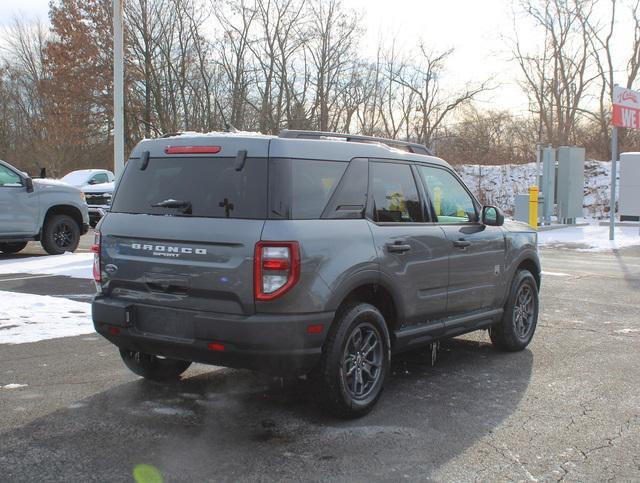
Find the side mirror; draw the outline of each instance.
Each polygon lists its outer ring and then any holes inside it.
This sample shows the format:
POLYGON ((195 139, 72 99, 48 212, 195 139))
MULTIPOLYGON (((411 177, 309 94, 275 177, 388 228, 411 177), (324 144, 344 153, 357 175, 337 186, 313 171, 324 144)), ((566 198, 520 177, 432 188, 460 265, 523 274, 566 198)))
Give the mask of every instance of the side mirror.
POLYGON ((504 223, 504 215, 502 211, 498 208, 494 206, 484 206, 482 210, 482 224, 490 226, 502 226, 504 223))
POLYGON ((34 191, 34 186, 33 181, 31 177, 26 177, 24 181, 25 181, 26 190, 29 194, 30 193, 34 191))

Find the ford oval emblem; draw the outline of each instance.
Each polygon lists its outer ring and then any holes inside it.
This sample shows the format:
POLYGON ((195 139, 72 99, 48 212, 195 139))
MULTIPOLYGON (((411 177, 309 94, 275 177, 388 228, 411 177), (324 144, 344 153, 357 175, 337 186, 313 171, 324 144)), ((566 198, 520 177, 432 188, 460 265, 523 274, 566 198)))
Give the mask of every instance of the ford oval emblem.
POLYGON ((107 264, 104 269, 107 273, 111 275, 115 273, 118 269, 118 268, 116 265, 112 264, 107 264))

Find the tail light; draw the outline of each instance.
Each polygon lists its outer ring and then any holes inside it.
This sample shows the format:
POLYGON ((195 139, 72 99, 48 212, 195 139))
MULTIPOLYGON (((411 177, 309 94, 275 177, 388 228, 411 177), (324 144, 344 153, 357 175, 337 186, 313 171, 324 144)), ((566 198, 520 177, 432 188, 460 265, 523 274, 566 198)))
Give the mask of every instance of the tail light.
POLYGON ((93 277, 97 287, 100 291, 101 275, 101 262, 100 258, 101 254, 101 233, 97 230, 94 235, 94 243, 91 247, 91 252, 94 253, 93 273, 93 277))
POLYGON ((254 287, 255 299, 263 301, 272 300, 288 292, 298 282, 300 271, 299 243, 295 241, 277 242, 261 242, 256 243, 254 261, 254 287))

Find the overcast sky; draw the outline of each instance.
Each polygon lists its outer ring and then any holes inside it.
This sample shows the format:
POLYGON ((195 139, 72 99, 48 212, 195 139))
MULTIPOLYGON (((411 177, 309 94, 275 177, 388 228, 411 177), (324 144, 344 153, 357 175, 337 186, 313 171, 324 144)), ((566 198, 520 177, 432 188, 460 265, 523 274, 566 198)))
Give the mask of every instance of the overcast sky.
MULTIPOLYGON (((508 108, 521 114, 527 111, 526 97, 515 81, 519 73, 515 64, 510 61, 509 49, 505 38, 514 36, 513 11, 517 2, 508 0, 343 0, 344 5, 363 13, 365 30, 361 49, 374 57, 379 38, 389 43, 394 39, 407 55, 411 55, 411 49, 422 39, 435 50, 455 48, 455 53, 442 80, 452 87, 458 87, 469 81, 477 82, 493 77, 498 89, 484 95, 479 99, 482 106, 508 108)), ((24 0, 14 1, 0 0, 0 25, 7 25, 16 14, 47 21, 48 0, 24 0)), ((520 20, 518 34, 525 45, 534 46, 541 43, 537 33, 526 21, 520 20)), ((617 40, 621 43, 626 39, 621 38, 617 40)), ((617 22, 621 27, 624 20, 617 22)))

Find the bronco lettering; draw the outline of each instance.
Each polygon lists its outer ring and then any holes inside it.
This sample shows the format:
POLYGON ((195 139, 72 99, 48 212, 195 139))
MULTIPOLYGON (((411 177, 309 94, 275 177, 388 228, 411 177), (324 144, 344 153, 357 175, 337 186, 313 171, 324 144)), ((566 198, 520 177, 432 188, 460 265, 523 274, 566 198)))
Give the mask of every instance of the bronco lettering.
POLYGON ((132 243, 131 246, 132 249, 137 250, 149 251, 154 252, 154 255, 159 252, 162 253, 164 252, 172 254, 179 254, 177 253, 187 254, 206 255, 208 250, 203 248, 181 247, 176 246, 156 245, 152 245, 136 243, 132 243))

